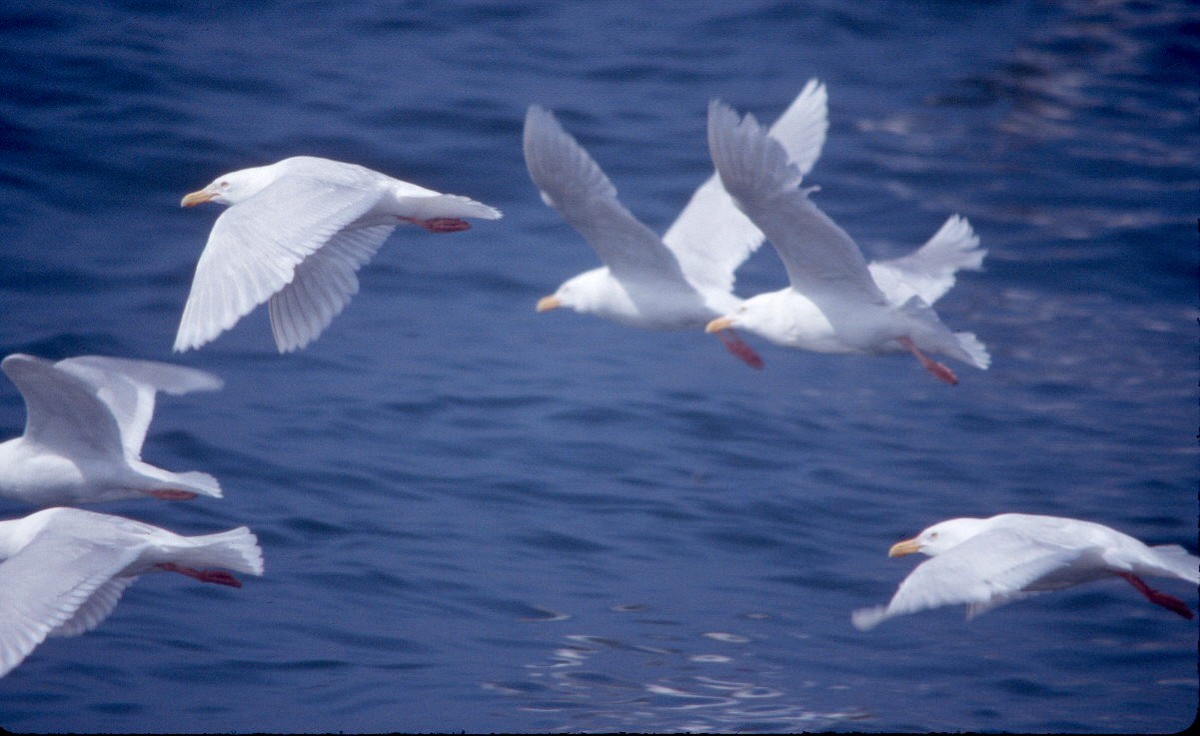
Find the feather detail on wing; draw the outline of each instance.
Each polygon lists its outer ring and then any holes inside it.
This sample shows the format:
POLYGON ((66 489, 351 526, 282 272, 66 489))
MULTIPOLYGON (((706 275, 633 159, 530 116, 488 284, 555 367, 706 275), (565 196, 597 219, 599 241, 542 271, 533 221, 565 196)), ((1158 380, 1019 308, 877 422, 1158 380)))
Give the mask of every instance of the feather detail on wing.
POLYGON ((1098 549, 1087 547, 1070 548, 1037 540, 1002 529, 994 529, 978 535, 918 565, 902 583, 887 606, 857 610, 852 615, 852 623, 861 630, 872 628, 887 618, 953 604, 967 604, 974 615, 1027 594, 1026 588, 1041 579, 1087 555, 1098 555, 1098 549))
POLYGON ((836 313, 838 305, 845 300, 882 305, 888 302, 871 277, 861 252, 850 236, 810 201, 809 190, 800 190, 801 175, 779 143, 767 136, 751 114, 740 119, 736 112, 715 100, 710 106, 709 123, 710 152, 724 186, 740 207, 763 231, 783 260, 793 288, 808 297, 826 314, 836 313))
POLYGON ((381 199, 384 189, 352 186, 309 177, 290 176, 281 178, 247 200, 232 206, 217 219, 197 266, 192 288, 185 306, 174 348, 177 352, 199 347, 234 325, 240 318, 293 281, 295 268, 344 228, 369 211, 381 199))
MULTIPOLYGON (((733 289, 736 269, 765 242, 763 234, 749 218, 741 212, 725 190, 718 175, 714 173, 696 192, 663 237, 663 241, 677 256, 688 278, 698 284, 714 287, 727 292, 733 289)), ((820 156, 828 126, 826 106, 827 96, 824 85, 814 79, 810 81, 769 131, 769 135, 783 146, 791 162, 802 176, 807 174, 820 156)))
POLYGON ((638 220, 618 201, 616 189, 592 158, 561 126, 549 110, 533 105, 527 112, 524 134, 524 154, 531 178, 540 191, 544 202, 558 211, 567 222, 580 233, 614 275, 636 279, 646 276, 683 281, 683 274, 674 255, 651 230, 638 220))

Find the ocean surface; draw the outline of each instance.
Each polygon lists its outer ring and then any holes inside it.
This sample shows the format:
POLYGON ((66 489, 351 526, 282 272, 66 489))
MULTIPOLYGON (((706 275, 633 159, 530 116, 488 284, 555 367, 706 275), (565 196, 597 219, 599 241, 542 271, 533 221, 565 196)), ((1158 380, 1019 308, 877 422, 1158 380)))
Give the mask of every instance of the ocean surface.
MULTIPOLYGON (((865 634, 850 626, 851 610, 884 603, 918 559, 887 559, 888 546, 941 519, 1016 511, 1089 518, 1153 543, 1197 548, 1197 232, 1200 150, 1197 104, 1200 10, 1185 0, 1130 2, 413 2, 64 2, 0 8, 0 350, 58 358, 90 353, 179 362, 221 375, 224 391, 160 399, 143 457, 169 470, 203 469, 221 479, 225 500, 128 501, 91 507, 195 535, 247 524, 265 548, 266 574, 235 590, 171 575, 144 575, 100 628, 80 638, 49 640, 0 682, 0 727, 16 732, 481 731, 881 731, 1174 732, 1197 716, 1197 625, 1150 604, 1122 581, 1101 582, 1012 604, 967 622, 960 606, 894 619, 865 634), (773 121, 812 76, 828 84, 831 130, 809 182, 822 187, 815 200, 876 259, 906 254, 956 212, 968 217, 988 251, 983 273, 966 273, 937 307, 945 323, 978 334, 995 359, 987 372, 958 365, 959 386, 937 383, 911 357, 802 354, 747 336, 767 364, 755 372, 702 332, 644 332, 564 310, 535 314, 535 301, 599 259, 539 196, 522 162, 521 125, 529 103, 550 107, 607 172, 630 210, 661 233, 711 170, 705 139, 706 105, 714 97, 773 121), (361 292, 317 342, 297 354, 277 355, 262 308, 200 351, 170 352, 195 265, 219 206, 180 210, 179 198, 225 172, 301 154, 341 159, 502 208, 505 218, 448 236, 401 228, 361 272, 361 292)), ((782 264, 767 245, 739 270, 737 293, 748 296, 786 284, 782 264)), ((0 378, 0 439, 21 433, 25 409, 15 386, 0 378)), ((1179 580, 1151 583, 1197 607, 1197 590, 1179 580)), ((32 511, 0 500, 2 519, 32 511)))

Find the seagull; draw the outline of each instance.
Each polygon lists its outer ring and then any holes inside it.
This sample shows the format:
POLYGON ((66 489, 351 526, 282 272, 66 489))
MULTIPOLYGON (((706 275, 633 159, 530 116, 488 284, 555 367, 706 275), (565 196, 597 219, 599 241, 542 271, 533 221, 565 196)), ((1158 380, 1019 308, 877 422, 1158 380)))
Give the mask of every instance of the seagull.
POLYGON ((222 494, 219 484, 211 475, 196 471, 178 473, 158 468, 140 460, 141 447, 153 415, 156 391, 178 395, 192 391, 220 389, 223 381, 206 372, 164 363, 97 356, 81 356, 56 362, 20 353, 7 356, 0 366, 20 391, 25 401, 27 417, 24 434, 0 444, 0 497, 40 506, 101 502, 149 495, 163 500, 186 500, 201 495, 219 498, 222 494))
POLYGON ((72 508, 48 508, 16 520, 0 521, 0 678, 17 666, 48 636, 77 636, 93 629, 111 613, 123 592, 140 574, 160 570, 179 573, 203 582, 241 588, 239 579, 218 567, 254 575, 263 574, 262 552, 255 536, 245 526, 222 533, 185 537, 151 525, 117 516, 72 508))
POLYGON ((941 353, 981 369, 987 369, 991 359, 984 345, 971 333, 953 333, 943 324, 929 304, 953 284, 953 271, 983 258, 968 222, 952 217, 925 247, 908 257, 869 268, 857 244, 808 198, 814 188, 799 188, 804 173, 789 162, 787 152, 748 114, 744 119, 724 104, 714 101, 709 109, 709 142, 712 158, 726 190, 770 240, 784 262, 791 285, 787 289, 751 298, 705 327, 715 333, 738 325, 782 344, 820 352, 843 353, 911 352, 933 376, 952 385, 959 380, 948 367, 926 356, 925 352, 941 353), (908 275, 914 268, 921 278, 908 275))
POLYGON ((1008 513, 986 518, 956 518, 933 525, 914 538, 898 542, 889 549, 890 558, 920 552, 930 556, 903 581, 888 605, 854 611, 851 622, 860 630, 870 629, 890 617, 953 604, 966 604, 968 618, 1005 603, 1040 593, 1112 577, 1123 578, 1153 603, 1190 620, 1194 614, 1183 601, 1149 587, 1140 576, 1176 577, 1197 585, 1200 581, 1200 559, 1177 545, 1148 546, 1141 541, 1101 524, 1069 518, 1015 513, 1008 513))
MULTIPOLYGON (((867 264, 869 273, 890 304, 899 307, 915 296, 931 306, 954 286, 958 270, 980 270, 987 251, 978 247, 979 240, 966 218, 953 214, 924 245, 906 256, 867 264)), ((780 290, 757 295, 746 300, 730 314, 712 320, 705 328, 709 333, 734 328, 744 329, 786 347, 833 353, 855 352, 839 340, 830 322, 811 300, 790 286, 780 290)), ((985 351, 980 354, 980 360, 986 364, 991 362, 985 351)))
MULTIPOLYGON (((698 329, 715 317, 733 310, 742 301, 732 293, 735 271, 763 242, 762 232, 734 206, 715 174, 699 187, 676 220, 661 238, 636 218, 617 200, 617 190, 588 153, 563 129, 550 111, 535 105, 527 110, 524 135, 524 153, 529 173, 545 204, 557 210, 597 253, 604 265, 573 277, 536 304, 537 312, 564 307, 639 328, 663 330, 698 329)), ((771 129, 799 171, 809 171, 821 153, 827 128, 825 86, 813 78, 771 129)), ((763 363, 750 347, 731 333, 719 335, 732 353, 756 368, 763 363)))
POLYGON ((216 221, 201 255, 173 347, 179 353, 206 344, 266 300, 277 349, 283 354, 304 347, 322 332, 358 290, 356 271, 370 259, 399 223, 410 223, 434 233, 457 232, 471 227, 463 218, 500 219, 501 211, 465 197, 436 192, 356 165, 306 155, 222 175, 202 190, 185 195, 180 206, 189 207, 211 201, 231 206, 216 221))

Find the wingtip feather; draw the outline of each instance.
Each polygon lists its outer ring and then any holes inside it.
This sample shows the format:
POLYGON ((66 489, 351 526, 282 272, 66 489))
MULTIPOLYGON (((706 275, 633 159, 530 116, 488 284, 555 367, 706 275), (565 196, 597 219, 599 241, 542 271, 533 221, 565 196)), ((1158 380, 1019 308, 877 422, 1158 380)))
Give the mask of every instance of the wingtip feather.
POLYGON ((860 631, 866 631, 874 628, 887 618, 885 606, 875 606, 877 607, 866 608, 855 610, 851 615, 851 620, 854 627, 860 631))

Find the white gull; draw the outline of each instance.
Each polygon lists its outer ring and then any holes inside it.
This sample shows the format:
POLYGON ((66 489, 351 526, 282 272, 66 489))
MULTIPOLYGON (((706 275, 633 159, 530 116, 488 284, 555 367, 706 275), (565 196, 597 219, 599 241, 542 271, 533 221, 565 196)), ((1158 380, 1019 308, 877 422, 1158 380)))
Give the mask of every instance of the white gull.
POLYGON ((1174 577, 1196 584, 1200 583, 1200 559, 1177 545, 1149 546, 1130 536, 1098 523, 1069 518, 1013 513, 985 518, 956 518, 933 525, 915 537, 893 545, 888 552, 892 558, 918 552, 931 556, 912 571, 886 606, 856 610, 852 615, 852 624, 864 631, 891 617, 952 604, 966 604, 968 618, 1005 603, 1040 593, 1113 577, 1124 579, 1153 603, 1191 620, 1193 613, 1183 601, 1149 587, 1140 576, 1174 577))
POLYGON ((157 570, 175 572, 206 582, 241 588, 240 580, 218 567, 259 576, 263 571, 262 553, 254 535, 245 526, 222 533, 185 537, 151 525, 116 516, 71 508, 50 508, 16 520, 0 521, 0 678, 17 666, 48 636, 77 636, 93 629, 112 612, 124 590, 140 575, 157 570))
MULTIPOLYGON (((562 306, 638 328, 669 330, 698 328, 742 302, 732 291, 736 269, 764 241, 761 231, 736 208, 714 174, 699 187, 673 224, 661 238, 630 213, 617 199, 617 190, 587 152, 562 128, 551 112, 535 105, 529 108, 525 122, 524 149, 528 171, 546 204, 554 208, 594 249, 604 265, 572 277, 536 305, 539 312, 562 306)), ((808 171, 822 152, 827 127, 825 87, 812 79, 770 130, 799 170, 808 171)), ((731 352, 757 368, 762 362, 747 345, 731 335, 722 337, 731 352)))
POLYGON ((263 302, 268 302, 271 327, 280 353, 301 349, 321 334, 359 289, 356 271, 370 259, 399 223, 410 223, 436 233, 461 231, 471 227, 463 218, 498 219, 502 214, 496 209, 462 196, 444 194, 393 178, 358 165, 305 156, 221 175, 204 189, 186 195, 180 204, 186 207, 210 201, 231 205, 216 221, 199 260, 174 345, 176 352, 200 347, 218 336, 263 302))
POLYGON ((206 472, 170 472, 141 461, 140 452, 154 411, 156 391, 174 394, 221 389, 222 381, 207 372, 163 363, 98 356, 82 356, 54 362, 25 354, 11 354, 0 365, 22 394, 26 407, 25 433, 0 444, 0 497, 42 506, 99 502, 149 495, 164 499, 189 499, 199 495, 222 497, 218 481, 206 472))
POLYGON ((855 242, 809 199, 813 188, 800 189, 803 172, 789 162, 787 153, 748 114, 743 120, 730 108, 714 100, 709 110, 709 142, 711 155, 726 190, 769 239, 784 263, 791 286, 784 290, 751 298, 705 327, 710 332, 741 326, 782 344, 820 352, 862 353, 911 352, 932 375, 950 384, 958 383, 952 370, 926 356, 925 352, 940 353, 985 370, 991 362, 985 346, 971 333, 952 333, 940 320, 925 297, 936 300, 953 284, 954 270, 982 258, 982 252, 972 251, 977 242, 966 221, 952 218, 922 251, 875 268, 889 294, 885 294, 855 242))

